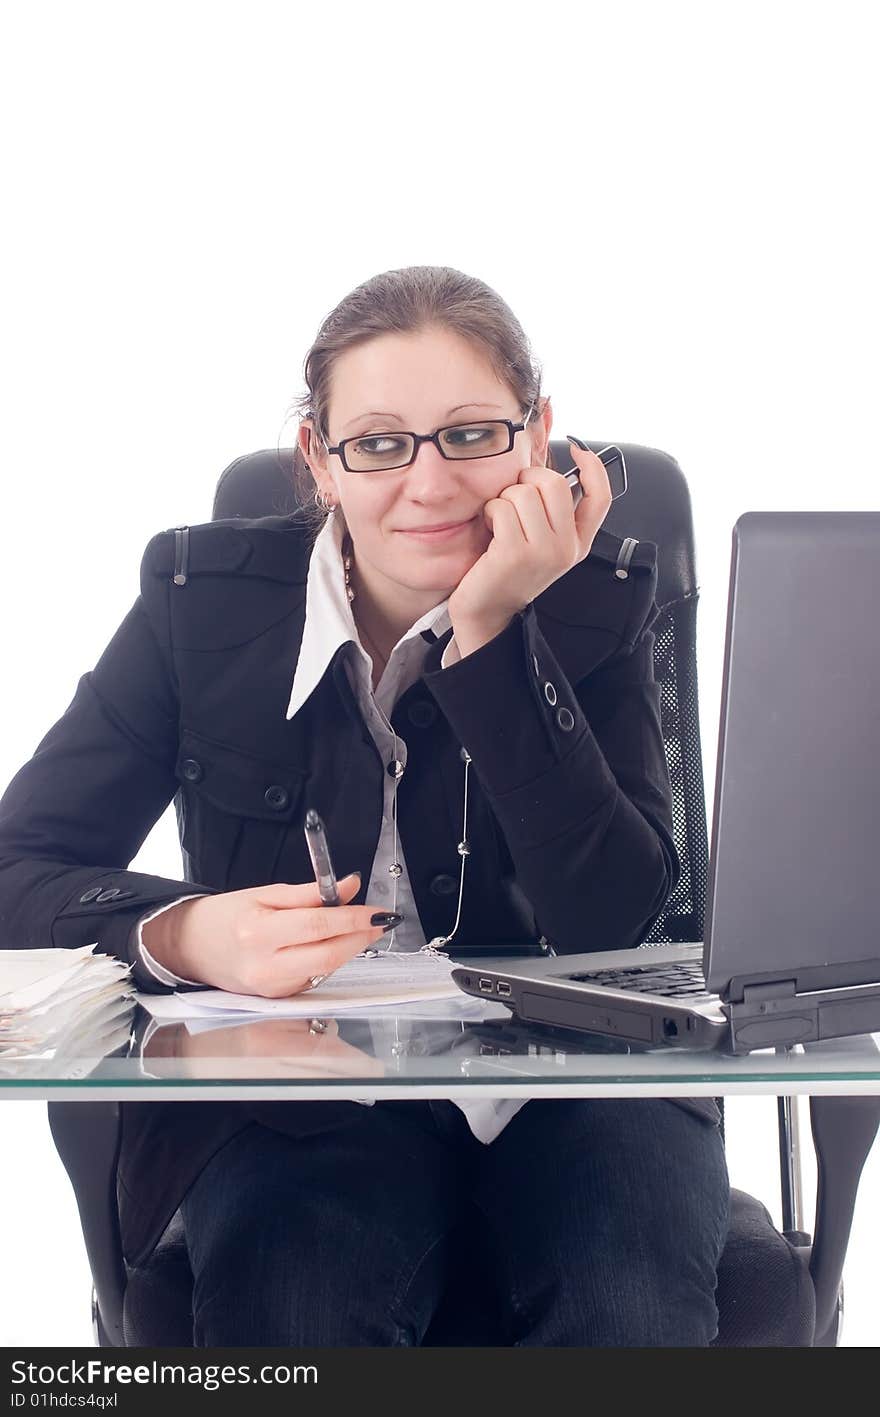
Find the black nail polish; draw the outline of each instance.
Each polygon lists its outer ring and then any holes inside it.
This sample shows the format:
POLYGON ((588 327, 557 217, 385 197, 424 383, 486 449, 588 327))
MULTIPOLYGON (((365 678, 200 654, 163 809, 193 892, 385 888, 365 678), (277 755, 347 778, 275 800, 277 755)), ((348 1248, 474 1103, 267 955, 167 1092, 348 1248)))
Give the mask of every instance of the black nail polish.
POLYGON ((566 437, 584 451, 589 451, 588 445, 582 440, 572 435, 566 435, 566 437))
POLYGON ((405 918, 403 914, 392 912, 377 912, 371 917, 370 924, 373 926, 382 926, 386 931, 399 925, 405 918))

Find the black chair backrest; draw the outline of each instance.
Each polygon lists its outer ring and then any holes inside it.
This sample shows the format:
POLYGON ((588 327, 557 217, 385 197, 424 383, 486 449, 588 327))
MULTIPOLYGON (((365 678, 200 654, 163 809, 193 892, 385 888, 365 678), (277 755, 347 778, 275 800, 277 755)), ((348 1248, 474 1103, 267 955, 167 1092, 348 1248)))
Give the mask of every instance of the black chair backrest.
MULTIPOLYGON (((655 623, 654 669, 661 691, 661 722, 673 794, 674 834, 681 865, 681 878, 643 944, 702 941, 708 866, 708 839, 699 720, 696 651, 696 615, 698 599, 691 500, 684 476, 676 460, 658 449, 618 442, 625 455, 628 483, 626 495, 614 501, 602 526, 614 535, 651 541, 658 547, 658 617, 655 623)), ((263 450, 235 459, 220 476, 214 498, 212 520, 293 514, 301 504, 292 476, 293 448, 263 450)), ((572 465, 567 442, 550 440, 552 465, 562 470, 572 465)), ((607 445, 602 441, 586 441, 594 452, 607 445)))

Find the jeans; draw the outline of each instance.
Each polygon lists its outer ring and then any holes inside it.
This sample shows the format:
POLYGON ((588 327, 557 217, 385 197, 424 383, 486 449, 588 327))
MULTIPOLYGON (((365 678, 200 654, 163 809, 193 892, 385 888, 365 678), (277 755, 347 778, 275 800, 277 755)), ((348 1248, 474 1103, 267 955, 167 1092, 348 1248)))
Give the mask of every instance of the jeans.
POLYGON ((193 1278, 194 1346, 419 1346, 448 1280, 449 1234, 472 1200, 494 1261, 492 1277, 504 1310, 511 1346, 707 1346, 717 1332, 716 1271, 728 1228, 729 1185, 720 1126, 664 1099, 538 1099, 529 1101, 488 1146, 474 1138, 462 1113, 449 1101, 380 1101, 370 1108, 353 1103, 351 1121, 315 1135, 293 1136, 254 1122, 223 1145, 202 1171, 180 1206, 193 1278))

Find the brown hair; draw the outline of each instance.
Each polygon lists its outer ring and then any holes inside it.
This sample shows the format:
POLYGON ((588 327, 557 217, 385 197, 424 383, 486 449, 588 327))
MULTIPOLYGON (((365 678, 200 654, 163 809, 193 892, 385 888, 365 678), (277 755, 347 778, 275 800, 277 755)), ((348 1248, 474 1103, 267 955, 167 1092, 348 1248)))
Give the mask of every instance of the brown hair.
MULTIPOLYGON (((540 387, 542 368, 534 359, 528 339, 512 310, 490 286, 478 279, 446 266, 411 266, 380 273, 353 289, 325 319, 303 363, 307 393, 292 402, 287 414, 310 419, 328 442, 327 424, 330 382, 334 361, 343 352, 384 333, 419 332, 434 325, 451 330, 482 349, 497 377, 511 389, 524 415, 533 404, 537 415, 542 411, 540 387)), ((329 513, 314 501, 315 481, 297 444, 294 453, 292 476, 302 519, 318 533, 329 513)), ((548 445, 548 466, 554 466, 548 445)))

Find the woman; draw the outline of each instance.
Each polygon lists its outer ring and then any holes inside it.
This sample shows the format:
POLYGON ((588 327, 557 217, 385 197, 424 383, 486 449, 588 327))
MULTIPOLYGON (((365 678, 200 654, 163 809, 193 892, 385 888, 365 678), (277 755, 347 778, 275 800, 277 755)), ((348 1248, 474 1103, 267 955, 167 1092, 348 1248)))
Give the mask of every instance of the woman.
MULTIPOLYGON (((652 660, 656 547, 641 542, 623 579, 616 575, 622 542, 601 529, 612 495, 600 459, 572 445, 584 495, 578 506, 548 459, 552 415, 520 324, 486 284, 443 266, 388 271, 356 288, 327 318, 308 356, 295 471, 301 491, 313 487, 317 528, 299 516, 220 522, 158 534, 144 551, 139 598, 68 708, 0 802, 0 907, 15 943, 98 946, 132 962, 135 983, 148 990, 209 986, 275 997, 306 990, 369 945, 398 949, 497 941, 499 950, 538 939, 558 953, 635 946, 644 939, 679 877, 652 660), (186 882, 131 873, 126 866, 175 792, 186 882), (305 805, 320 811, 340 870, 342 905, 321 909, 302 834, 305 805)), ((706 1345, 716 1333, 715 1271, 727 1228, 728 1182, 716 1110, 683 1100, 491 1100, 480 1102, 126 1104, 118 1197, 126 1261, 142 1265, 179 1205, 194 1275, 194 1333, 197 1346, 420 1344, 447 1281, 448 1237, 469 1200, 483 1212, 511 1345, 706 1345)))

